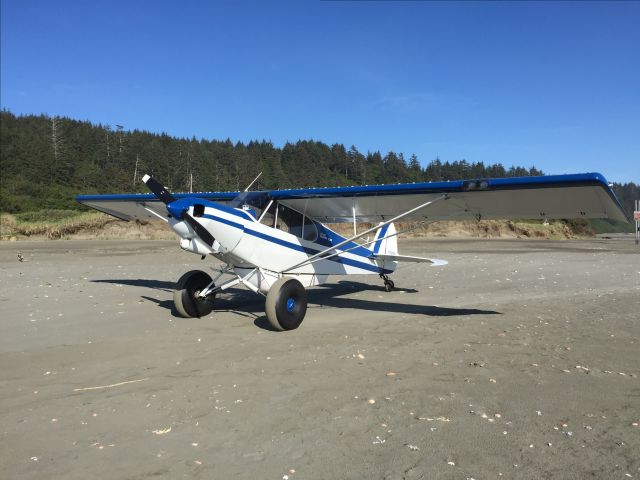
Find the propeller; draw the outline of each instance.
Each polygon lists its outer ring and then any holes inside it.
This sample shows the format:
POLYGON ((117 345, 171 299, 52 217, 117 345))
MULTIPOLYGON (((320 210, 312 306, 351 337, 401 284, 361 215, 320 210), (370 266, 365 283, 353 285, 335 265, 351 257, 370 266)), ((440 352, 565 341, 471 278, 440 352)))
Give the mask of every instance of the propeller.
POLYGON ((149 175, 145 175, 142 179, 143 181, 148 187, 162 202, 166 204, 172 214, 176 217, 188 223, 193 229, 201 240, 205 242, 207 245, 212 246, 215 241, 215 239, 207 229, 188 213, 186 208, 182 209, 179 215, 175 215, 170 206, 178 200, 163 186, 159 182, 149 175))
POLYGON ((152 177, 147 174, 141 179, 155 195, 164 203, 167 205, 177 200, 170 192, 156 180, 152 177))
POLYGON ((208 230, 193 217, 185 211, 184 211, 182 215, 182 219, 188 223, 192 227, 196 233, 207 245, 212 246, 215 241, 215 239, 208 230))

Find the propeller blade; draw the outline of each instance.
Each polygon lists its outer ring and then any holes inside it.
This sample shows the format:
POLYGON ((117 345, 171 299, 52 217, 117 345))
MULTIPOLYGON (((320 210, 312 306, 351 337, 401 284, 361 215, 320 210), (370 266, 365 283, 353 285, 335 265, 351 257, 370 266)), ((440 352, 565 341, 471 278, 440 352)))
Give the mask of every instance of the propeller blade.
POLYGON ((168 204, 174 202, 176 199, 169 191, 156 180, 152 177, 147 174, 141 179, 148 187, 163 203, 168 204))
MULTIPOLYGON (((154 194, 164 203, 168 205, 176 201, 176 198, 163 186, 159 182, 149 175, 145 175, 142 179, 143 181, 154 194)), ((216 241, 209 231, 185 210, 181 215, 181 220, 186 221, 194 230, 200 239, 210 246, 216 241)), ((169 206, 170 213, 177 213, 171 210, 169 206)))
POLYGON ((208 230, 193 217, 188 213, 185 210, 182 215, 182 220, 186 221, 194 230, 200 239, 204 241, 207 245, 212 246, 215 240, 214 238, 208 230))

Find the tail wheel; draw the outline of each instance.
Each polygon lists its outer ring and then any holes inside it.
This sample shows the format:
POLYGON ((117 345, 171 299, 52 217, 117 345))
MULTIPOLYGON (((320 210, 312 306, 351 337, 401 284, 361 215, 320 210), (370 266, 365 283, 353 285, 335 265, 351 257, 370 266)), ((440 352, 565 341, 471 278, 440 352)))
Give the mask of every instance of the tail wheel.
POLYGON ((305 316, 307 308, 307 293, 304 287, 298 280, 288 277, 283 277, 276 281, 269 291, 267 295, 265 306, 265 310, 267 318, 272 326, 276 329, 281 331, 286 330, 292 330, 298 328, 305 316))
POLYGON ((186 272, 178 281, 173 296, 174 304, 176 309, 181 316, 186 318, 207 316, 213 309, 213 302, 215 295, 211 295, 206 298, 202 298, 198 296, 200 292, 208 286, 212 281, 211 277, 205 272, 197 270, 186 272))
POLYGON ((395 288, 395 284, 394 283, 386 274, 381 272, 379 275, 383 280, 384 282, 384 288, 386 292, 390 292, 395 288))

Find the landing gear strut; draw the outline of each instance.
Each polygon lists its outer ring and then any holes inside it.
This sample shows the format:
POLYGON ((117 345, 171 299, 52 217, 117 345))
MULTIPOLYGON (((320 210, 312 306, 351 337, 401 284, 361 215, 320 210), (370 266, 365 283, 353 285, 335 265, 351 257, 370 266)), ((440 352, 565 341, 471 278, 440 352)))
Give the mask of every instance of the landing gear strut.
POLYGON ((395 284, 394 283, 386 274, 382 273, 380 273, 380 279, 381 277, 384 281, 384 287, 386 292, 390 292, 395 288, 395 284))

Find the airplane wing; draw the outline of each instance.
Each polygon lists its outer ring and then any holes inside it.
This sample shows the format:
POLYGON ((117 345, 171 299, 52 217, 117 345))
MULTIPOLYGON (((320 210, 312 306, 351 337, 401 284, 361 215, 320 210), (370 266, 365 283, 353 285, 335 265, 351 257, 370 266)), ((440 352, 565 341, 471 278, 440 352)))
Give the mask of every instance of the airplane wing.
MULTIPOLYGON (((442 220, 490 219, 610 218, 628 222, 619 202, 603 176, 598 173, 456 181, 327 188, 315 188, 267 191, 176 193, 175 198, 201 198, 221 203, 235 203, 242 201, 262 209, 271 199, 319 221, 329 223, 352 222, 378 222, 391 219, 420 205, 446 195, 446 200, 437 202, 404 217, 403 219, 442 220)), ((113 195, 81 195, 75 198, 78 202, 124 220, 167 218, 166 206, 152 194, 117 194, 113 195)))
MULTIPOLYGON (((141 220, 156 219, 159 217, 166 219, 168 214, 165 204, 158 199, 154 194, 112 194, 108 195, 78 195, 75 200, 82 204, 106 213, 122 220, 143 219, 141 220)), ((195 197, 209 200, 221 203, 228 203, 239 195, 239 192, 201 192, 197 193, 179 193, 173 194, 176 199, 195 197)))
POLYGON ((352 222, 355 216, 356 222, 376 222, 388 220, 419 205, 446 194, 448 200, 440 201, 403 218, 430 220, 501 219, 610 218, 628 222, 619 202, 603 176, 598 173, 579 174, 491 179, 368 186, 282 190, 268 192, 271 198, 304 214, 319 221, 331 223, 352 222))

